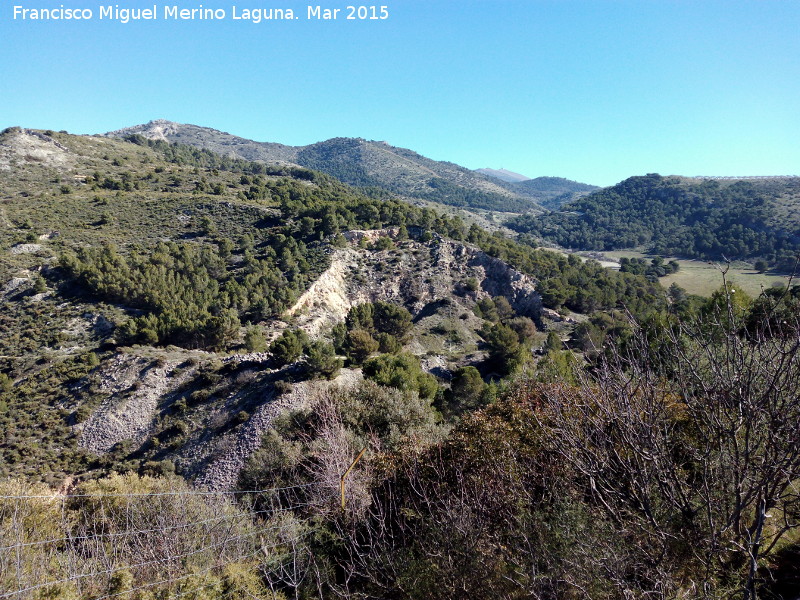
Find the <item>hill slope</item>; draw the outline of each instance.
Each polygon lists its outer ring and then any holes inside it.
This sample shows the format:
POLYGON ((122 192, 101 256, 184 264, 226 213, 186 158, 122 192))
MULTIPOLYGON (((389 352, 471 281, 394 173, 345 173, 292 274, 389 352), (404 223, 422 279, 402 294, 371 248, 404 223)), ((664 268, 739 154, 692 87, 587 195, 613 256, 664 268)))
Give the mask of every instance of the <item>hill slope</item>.
MULTIPOLYGON (((499 368, 487 360, 483 315, 494 315, 491 298, 502 295, 510 302, 504 318, 532 318, 542 326, 541 305, 585 310, 622 305, 648 307, 658 302, 658 292, 642 278, 606 271, 598 265, 526 247, 439 214, 393 199, 368 197, 322 173, 294 166, 273 166, 220 156, 205 150, 136 138, 135 142, 13 128, 0 133, 0 385, 0 429, 9 433, 0 443, 0 474, 60 483, 66 475, 123 470, 173 469, 210 487, 232 486, 238 469, 257 446, 280 406, 299 406, 318 386, 308 368, 312 353, 331 376, 333 328, 344 321, 353 305, 383 300, 410 311, 413 327, 401 346, 376 333, 389 353, 404 350, 427 371, 449 378, 461 365, 476 365, 486 375, 499 368), (286 330, 303 330, 311 340, 283 365, 264 349, 286 330)), ((351 382, 359 375, 342 371, 344 379, 351 382)), ((522 321, 529 333, 534 324, 522 321)))
POLYGON ((329 174, 350 185, 374 188, 395 194, 459 207, 510 212, 521 212, 539 209, 533 196, 524 194, 495 179, 448 162, 431 160, 410 150, 391 146, 385 142, 370 141, 359 138, 336 138, 306 146, 294 147, 271 143, 256 142, 208 128, 158 120, 108 133, 110 137, 123 138, 133 135, 140 135, 153 140, 162 140, 207 149, 227 156, 274 163, 292 163, 329 174))
POLYGON ((544 207, 555 210, 564 204, 577 199, 599 188, 593 185, 578 182, 558 177, 539 177, 512 184, 512 187, 519 193, 535 199, 544 207))
POLYGON ((652 175, 632 177, 615 186, 598 191, 564 206, 561 212, 538 216, 524 216, 512 220, 508 226, 520 232, 529 233, 570 248, 600 250, 622 249, 642 246, 653 253, 712 259, 743 259, 761 257, 782 268, 792 268, 795 253, 800 249, 800 178, 775 178, 721 181, 652 175))
MULTIPOLYGON (((295 577, 296 557, 361 572, 361 565, 389 564, 393 572, 385 587, 361 580, 354 592, 374 596, 411 580, 425 567, 438 588, 450 556, 439 560, 468 517, 466 570, 480 575, 473 586, 447 590, 444 599, 469 588, 471 597, 496 596, 507 575, 530 558, 529 538, 564 550, 553 576, 563 582, 562 564, 571 564, 578 537, 599 531, 587 552, 610 540, 628 556, 641 545, 619 546, 611 517, 597 528, 602 506, 586 504, 589 482, 563 470, 564 455, 552 452, 568 427, 584 427, 599 412, 582 401, 601 387, 571 388, 580 359, 562 349, 562 339, 577 319, 575 343, 586 349, 607 348, 612 335, 627 337, 621 307, 642 315, 666 306, 663 292, 639 276, 608 271, 596 263, 531 248, 397 199, 368 197, 322 173, 290 165, 266 165, 135 136, 132 141, 15 129, 0 132, 0 475, 4 489, 3 531, 9 534, 0 562, 0 585, 19 596, 106 597, 147 589, 160 597, 192 591, 207 598, 271 597, 270 589, 312 597, 320 589, 339 591, 339 580, 295 577), (424 553, 411 546, 376 546, 400 566, 383 560, 368 536, 386 526, 413 533, 406 540, 433 540, 424 553), (495 569, 471 558, 475 539, 488 549, 479 559, 523 549, 495 569), (347 479, 347 513, 339 505, 341 474, 364 447, 370 449, 347 479), (542 309, 607 310, 586 320, 542 309), (524 367, 530 370, 516 385, 489 384, 524 367), (545 429, 540 417, 560 414, 567 418, 545 429), (92 577, 92 583, 73 591, 72 583, 92 577), (422 559, 406 565, 406 548, 422 559), (298 545, 298 532, 308 532, 308 545, 298 545), (587 410, 586 419, 574 420, 574 410, 587 410), (489 514, 503 530, 483 524, 489 514), (21 485, 42 479, 52 487, 21 485), (499 573, 488 589, 485 573, 499 573), (590 525, 575 529, 576 515, 590 525), (424 475, 405 486, 404 477, 424 475)), ((621 407, 589 433, 604 446, 612 427, 630 423, 631 404, 614 393, 631 382, 626 376, 599 399, 604 406, 621 407)), ((662 432, 667 403, 659 394, 650 410, 662 432)), ((669 535, 680 540, 685 523, 675 516, 669 535)), ((661 347, 653 343, 642 364, 654 364, 661 347)), ((682 440, 668 443, 665 458, 673 457, 682 440)), ((636 422, 625 439, 640 443, 636 422)), ((676 429, 685 424, 685 412, 675 410, 676 429)), ((431 597, 427 586, 408 597, 431 597)), ((679 474, 686 463, 682 454, 673 468, 679 474)), ((585 581, 607 581, 589 570, 585 581)), ((665 399, 683 398, 665 387, 665 399)))
MULTIPOLYGON (((132 142, 12 128, 0 133, 0 587, 18 598, 200 597, 204 598, 385 597, 387 589, 409 598, 558 597, 589 589, 592 597, 637 597, 702 588, 722 598, 745 585, 759 539, 773 551, 759 556, 763 567, 798 564, 796 546, 780 527, 752 537, 767 513, 791 514, 800 467, 796 445, 800 420, 797 306, 800 290, 772 290, 754 302, 744 321, 717 330, 724 291, 695 310, 678 288, 669 299, 640 276, 608 271, 595 262, 539 250, 391 198, 370 198, 322 173, 289 165, 265 165, 136 136, 132 142), (711 316, 694 329, 689 318, 679 328, 670 311, 711 316), (585 319, 541 307, 604 311, 585 319), (583 359, 561 348, 569 330, 583 359), (356 456, 364 457, 348 474, 342 507, 341 477, 356 456), (741 448, 754 459, 741 468, 741 448), (638 329, 630 315, 646 319, 638 329)), ((792 583, 792 573, 767 572, 769 582, 792 583)))
POLYGON ((160 119, 141 125, 133 126, 105 134, 107 137, 124 138, 133 135, 141 135, 149 139, 203 148, 218 154, 253 161, 262 161, 270 163, 295 163, 297 152, 296 148, 275 143, 257 142, 209 128, 188 124, 182 124, 160 119))
POLYGON ((564 204, 577 199, 592 191, 597 190, 598 186, 586 184, 559 177, 539 177, 531 179, 523 175, 502 169, 498 170, 490 169, 479 169, 475 171, 493 178, 505 182, 508 188, 523 196, 531 199, 543 207, 552 210, 556 210, 564 204))

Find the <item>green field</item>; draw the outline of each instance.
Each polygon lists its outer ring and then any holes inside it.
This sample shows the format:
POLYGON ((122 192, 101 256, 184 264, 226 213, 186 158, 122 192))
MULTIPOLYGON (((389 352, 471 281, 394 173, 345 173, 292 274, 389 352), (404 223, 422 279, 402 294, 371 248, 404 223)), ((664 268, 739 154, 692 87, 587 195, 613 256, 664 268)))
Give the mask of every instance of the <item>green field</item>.
MULTIPOLYGON (((658 281, 667 289, 672 283, 676 283, 690 293, 705 296, 709 296, 722 285, 723 277, 722 270, 727 266, 722 263, 711 263, 699 260, 674 259, 680 264, 680 269, 677 273, 664 277, 658 281)), ((728 267, 726 278, 734 284, 738 285, 749 295, 754 297, 760 294, 762 290, 777 284, 786 285, 789 280, 788 276, 769 273, 758 273, 749 265, 739 262, 728 267)), ((603 252, 609 259, 618 260, 622 257, 639 258, 653 258, 643 253, 629 250, 603 252)), ((674 260, 668 256, 665 261, 674 260)))

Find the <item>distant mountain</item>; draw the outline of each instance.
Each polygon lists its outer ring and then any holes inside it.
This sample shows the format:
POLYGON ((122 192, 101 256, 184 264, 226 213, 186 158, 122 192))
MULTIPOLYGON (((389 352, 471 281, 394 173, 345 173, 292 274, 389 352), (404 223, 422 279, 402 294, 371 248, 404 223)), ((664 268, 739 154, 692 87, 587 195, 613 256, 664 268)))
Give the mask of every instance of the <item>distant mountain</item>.
POLYGON ((795 257, 800 250, 800 177, 784 177, 715 180, 651 174, 630 178, 614 186, 597 191, 564 206, 561 211, 538 216, 524 215, 509 221, 507 225, 518 232, 531 234, 572 249, 608 250, 641 247, 659 255, 674 255, 716 260, 763 258, 779 269, 791 270, 795 265, 795 257))
POLYGON ((160 119, 151 121, 147 124, 134 126, 107 133, 106 137, 123 138, 133 135, 141 135, 149 139, 200 147, 222 155, 256 161, 275 163, 296 163, 297 148, 275 143, 257 142, 209 128, 194 125, 177 123, 160 119))
POLYGON ((559 177, 539 177, 532 179, 528 179, 517 184, 518 188, 534 193, 551 194, 558 195, 566 193, 583 192, 589 192, 598 189, 598 186, 582 183, 559 177))
POLYGON ((359 138, 335 138, 306 146, 293 147, 275 143, 257 142, 208 128, 162 120, 155 120, 143 125, 130 127, 104 134, 109 137, 124 138, 135 135, 203 148, 227 156, 272 163, 294 164, 327 173, 348 184, 463 208, 511 212, 541 211, 535 197, 512 188, 509 184, 452 163, 429 159, 411 150, 392 146, 382 141, 371 141, 359 138))
POLYGON ((532 178, 504 169, 499 170, 484 168, 475 171, 485 175, 505 182, 508 188, 523 196, 527 197, 544 207, 551 210, 557 210, 564 204, 572 201, 599 188, 596 186, 582 183, 558 177, 542 177, 532 178))
POLYGON ((519 193, 533 199, 546 208, 556 210, 564 204, 577 199, 599 188, 593 185, 582 183, 559 177, 539 177, 512 184, 512 188, 519 193))
POLYGON ((531 179, 529 177, 504 169, 499 169, 499 170, 487 168, 480 169, 476 169, 476 172, 510 183, 521 182, 531 179))

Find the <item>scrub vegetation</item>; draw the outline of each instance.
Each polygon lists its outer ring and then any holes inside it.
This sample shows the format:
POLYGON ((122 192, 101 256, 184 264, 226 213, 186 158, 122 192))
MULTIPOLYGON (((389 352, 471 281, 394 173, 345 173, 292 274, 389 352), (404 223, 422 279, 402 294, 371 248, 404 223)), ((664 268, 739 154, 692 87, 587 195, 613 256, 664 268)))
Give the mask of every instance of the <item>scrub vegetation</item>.
MULTIPOLYGON (((534 248, 530 237, 515 241, 385 194, 368 194, 308 168, 252 162, 136 136, 119 140, 15 129, 0 133, 0 211, 0 591, 7 598, 546 598, 794 598, 798 594, 800 442, 800 287, 789 283, 750 296, 723 276, 706 299, 657 283, 679 264, 658 259, 626 261, 624 273, 608 270, 595 261, 534 248)), ((719 213, 734 193, 757 204, 751 188, 691 184, 699 207, 711 196, 719 213)), ((775 262, 790 236, 747 254, 775 262)), ((636 190, 670 190, 673 183, 653 178, 631 183, 636 190)))

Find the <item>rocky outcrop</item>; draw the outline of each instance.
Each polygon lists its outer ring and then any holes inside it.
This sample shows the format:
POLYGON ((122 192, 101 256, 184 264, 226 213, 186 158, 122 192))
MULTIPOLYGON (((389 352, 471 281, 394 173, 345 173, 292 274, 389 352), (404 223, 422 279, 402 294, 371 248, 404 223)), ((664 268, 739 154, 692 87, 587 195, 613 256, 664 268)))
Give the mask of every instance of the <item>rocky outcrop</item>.
POLYGON ((389 237, 393 239, 397 237, 400 229, 396 227, 388 228, 374 230, 351 230, 344 233, 343 236, 349 242, 359 243, 363 240, 370 242, 374 242, 383 237, 389 237))
POLYGON ((0 170, 11 170, 12 166, 22 163, 34 163, 53 168, 71 168, 76 162, 75 157, 65 146, 44 133, 28 129, 10 128, 0 133, 0 170))
MULTIPOLYGON (((288 374, 270 369, 269 353, 253 353, 223 357, 203 356, 185 367, 186 354, 146 350, 143 355, 121 353, 103 364, 100 391, 106 399, 81 427, 80 446, 100 454, 111 451, 116 444, 129 440, 133 448, 143 446, 158 430, 159 419, 169 414, 178 389, 205 371, 204 363, 212 360, 224 366, 224 376, 241 383, 217 388, 231 391, 216 392, 212 402, 198 404, 182 418, 186 426, 185 438, 169 453, 179 470, 202 487, 215 490, 234 488, 241 468, 261 444, 262 437, 282 411, 310 406, 316 397, 335 385, 352 385, 362 378, 359 370, 343 370, 335 382, 309 381, 292 384, 290 391, 277 392, 275 383, 289 379, 288 374), (242 423, 235 420, 236 414, 244 415, 242 423)), ((471 245, 436 237, 428 242, 410 240, 398 241, 395 248, 378 251, 361 248, 358 244, 363 238, 373 242, 382 236, 397 236, 397 230, 352 233, 350 246, 334 252, 330 266, 287 313, 292 326, 304 328, 313 338, 326 335, 334 324, 344 320, 352 306, 369 301, 386 300, 407 306, 421 329, 428 330, 425 321, 445 317, 474 333, 481 323, 471 309, 479 298, 504 295, 518 312, 539 321, 543 310, 534 280, 471 245)), ((407 348, 424 356, 423 367, 446 378, 450 371, 449 359, 414 340, 407 348)), ((266 332, 270 339, 288 324, 274 321, 266 332)))
POLYGON ((369 301, 370 295, 366 290, 360 291, 354 289, 349 280, 354 272, 359 268, 359 252, 351 248, 336 252, 328 269, 321 275, 286 313, 290 317, 297 317, 298 325, 313 337, 318 337, 322 331, 331 327, 344 319, 353 305, 369 301))
POLYGON ((482 272, 483 277, 480 284, 482 290, 492 296, 505 296, 517 313, 531 317, 538 321, 541 317, 542 304, 540 295, 536 290, 536 283, 532 278, 512 268, 506 263, 500 260, 489 256, 483 252, 479 251, 472 254, 468 263, 470 267, 482 272))
POLYGON ((42 250, 42 245, 33 243, 22 243, 11 246, 10 253, 15 255, 35 253, 42 250))
MULTIPOLYGON (((278 393, 273 385, 257 378, 236 391, 230 396, 197 408, 184 420, 189 430, 187 438, 170 455, 184 475, 194 479, 198 486, 213 490, 234 489, 240 471, 254 451, 260 447, 263 434, 270 428, 275 417, 286 410, 297 410, 313 404, 315 398, 332 386, 351 386, 361 380, 360 370, 343 370, 334 381, 308 381, 293 384, 287 393, 278 393), (243 394, 253 398, 255 406, 249 418, 240 425, 218 432, 214 422, 228 422, 237 412, 237 404, 243 394)), ((80 431, 79 446, 98 454, 109 453, 118 444, 124 442, 134 449, 145 444, 157 430, 158 423, 174 392, 203 370, 201 363, 187 369, 182 357, 173 359, 147 357, 121 353, 102 365, 100 393, 107 397, 85 423, 76 427, 80 431)), ((241 362, 252 365, 249 373, 272 373, 253 361, 253 354, 232 358, 223 363, 241 362)), ((273 372, 272 379, 281 374, 273 372)))
MULTIPOLYGON (((428 304, 466 292, 465 283, 473 277, 479 286, 472 297, 505 295, 518 313, 540 321, 542 307, 535 280, 501 261, 470 245, 441 238, 426 243, 411 241, 402 243, 397 249, 380 251, 365 250, 354 246, 339 250, 333 256, 330 266, 286 314, 296 320, 296 324, 313 336, 317 336, 345 318, 352 306, 369 301, 386 300, 406 305, 413 314, 419 313, 428 304)), ((380 236, 374 232, 350 232, 349 238, 355 242, 365 238, 371 241, 380 236)), ((382 229, 381 234, 391 236, 393 232, 382 229)))

